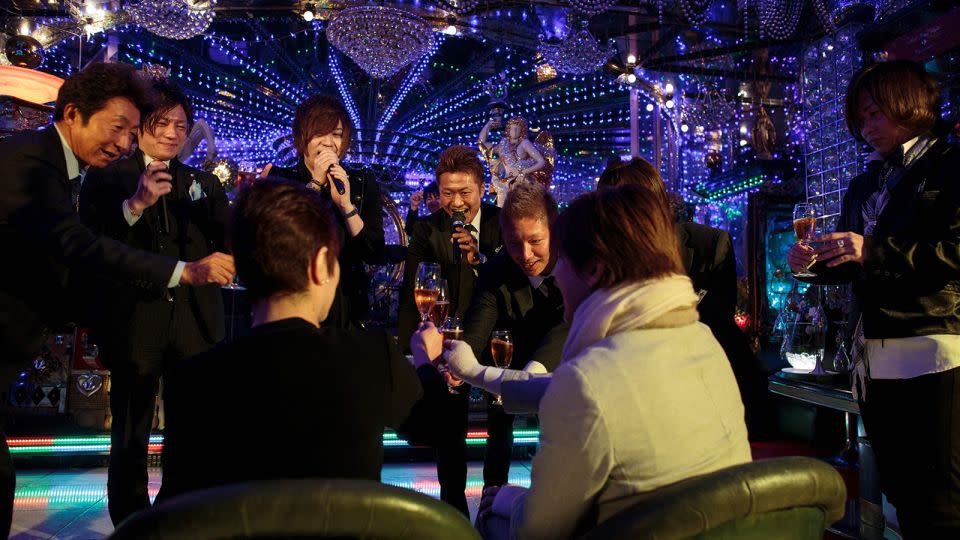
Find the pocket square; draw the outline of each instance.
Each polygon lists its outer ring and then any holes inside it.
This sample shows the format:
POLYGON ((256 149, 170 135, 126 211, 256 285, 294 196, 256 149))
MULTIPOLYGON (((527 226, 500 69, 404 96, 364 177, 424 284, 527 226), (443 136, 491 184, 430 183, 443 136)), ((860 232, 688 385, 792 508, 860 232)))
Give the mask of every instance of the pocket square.
POLYGON ((196 201, 205 198, 206 194, 203 189, 200 183, 194 178, 192 185, 188 189, 188 191, 191 201, 196 201))

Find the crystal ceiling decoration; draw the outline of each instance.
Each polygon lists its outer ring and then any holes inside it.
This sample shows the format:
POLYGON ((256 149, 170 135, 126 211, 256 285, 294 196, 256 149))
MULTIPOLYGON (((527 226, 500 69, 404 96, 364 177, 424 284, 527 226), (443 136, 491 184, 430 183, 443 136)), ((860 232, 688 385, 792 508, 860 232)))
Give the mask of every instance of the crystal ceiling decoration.
POLYGON ((548 38, 540 35, 539 52, 547 63, 554 67, 557 72, 576 75, 590 73, 597 70, 616 52, 612 44, 604 46, 599 43, 587 29, 572 31, 562 38, 548 38))
POLYGON ((180 40, 192 38, 205 32, 214 18, 215 14, 213 10, 218 0, 141 0, 130 4, 128 8, 134 21, 140 26, 154 34, 161 37, 180 40))
POLYGON ((382 6, 358 6, 345 9, 332 17, 326 31, 326 36, 331 44, 350 58, 368 74, 376 78, 390 77, 412 62, 417 60, 432 49, 435 40, 431 26, 416 14, 397 8, 382 6))
POLYGON ((592 16, 606 11, 618 1, 616 0, 567 0, 573 9, 586 15, 592 16))
POLYGON ((444 8, 458 14, 464 14, 473 11, 479 4, 479 0, 438 0, 438 3, 444 8))

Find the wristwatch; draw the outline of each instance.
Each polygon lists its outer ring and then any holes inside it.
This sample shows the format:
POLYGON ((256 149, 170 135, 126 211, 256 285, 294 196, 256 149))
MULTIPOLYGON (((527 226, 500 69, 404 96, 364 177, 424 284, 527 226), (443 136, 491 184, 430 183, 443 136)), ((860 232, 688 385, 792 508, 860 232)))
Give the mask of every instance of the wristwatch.
POLYGON ((351 217, 359 214, 359 212, 356 206, 352 208, 354 209, 349 212, 344 214, 344 218, 347 219, 351 217))

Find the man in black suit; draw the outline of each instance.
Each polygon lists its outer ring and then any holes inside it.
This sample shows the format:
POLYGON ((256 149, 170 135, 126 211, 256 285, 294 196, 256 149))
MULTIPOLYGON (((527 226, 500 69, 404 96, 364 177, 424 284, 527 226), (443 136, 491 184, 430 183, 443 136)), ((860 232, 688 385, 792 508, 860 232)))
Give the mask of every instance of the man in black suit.
MULTIPOLYGON (((93 329, 105 366, 111 370, 111 455, 108 477, 109 511, 115 526, 132 513, 149 506, 147 465, 148 447, 160 377, 168 363, 202 352, 224 338, 224 315, 221 291, 216 284, 186 289, 172 289, 156 295, 125 286, 106 286, 97 291, 102 300, 93 329)), ((80 215, 91 229, 106 234, 133 247, 191 262, 225 249, 224 240, 229 205, 223 187, 215 175, 184 165, 177 157, 193 124, 192 107, 183 92, 166 79, 155 79, 150 83, 158 107, 146 117, 139 131, 139 147, 130 157, 87 175, 80 196, 80 215)))
MULTIPOLYGON (((476 280, 485 271, 483 267, 488 257, 493 257, 501 246, 498 207, 480 202, 483 191, 483 167, 474 148, 453 145, 442 152, 436 172, 442 209, 416 222, 408 248, 403 288, 400 300, 398 337, 401 344, 408 343, 420 320, 414 300, 413 289, 419 262, 439 263, 443 277, 447 279, 450 295, 450 314, 463 318, 472 297, 476 280), (457 211, 464 214, 464 228, 454 231, 452 217, 457 211)), ((469 389, 464 385, 457 394, 449 395, 445 412, 449 418, 442 423, 443 441, 437 448, 437 466, 442 499, 468 515, 465 493, 466 483, 466 436, 469 389)))
MULTIPOLYGON (((162 291, 174 286, 229 282, 233 273, 233 258, 221 253, 188 264, 171 257, 140 251, 95 234, 83 225, 75 210, 82 167, 104 167, 129 150, 142 113, 150 110, 150 103, 132 67, 120 64, 94 64, 66 80, 59 91, 54 114, 54 125, 40 131, 20 133, 0 143, 0 161, 4 166, 4 180, 0 184, 0 241, 9 257, 0 268, 0 354, 8 360, 28 360, 40 349, 44 328, 78 320, 79 307, 69 299, 68 282, 77 272, 96 274, 146 290, 162 291)), ((5 536, 10 526, 14 483, 13 471, 5 442, 0 450, 0 534, 5 536)))
MULTIPOLYGON (((550 227, 557 214, 557 205, 550 193, 538 184, 521 182, 508 195, 499 216, 505 250, 493 257, 481 277, 464 321, 464 341, 469 344, 477 358, 489 358, 488 345, 493 330, 511 330, 514 346, 510 369, 523 369, 532 363, 537 371, 553 371, 559 363, 569 327, 563 320, 563 298, 551 274, 556 262, 556 247, 550 244, 550 227)), ((484 487, 507 484, 513 442, 512 429, 514 416, 505 413, 503 407, 495 405, 488 403, 487 426, 488 436, 484 469, 484 487)))

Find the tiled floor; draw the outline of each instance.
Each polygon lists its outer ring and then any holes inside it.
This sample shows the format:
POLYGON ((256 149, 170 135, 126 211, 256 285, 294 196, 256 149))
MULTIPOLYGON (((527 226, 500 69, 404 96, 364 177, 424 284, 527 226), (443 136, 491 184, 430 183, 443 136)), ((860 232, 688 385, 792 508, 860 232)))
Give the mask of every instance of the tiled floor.
MULTIPOLYGON (((113 528, 107 510, 105 468, 88 469, 22 470, 17 472, 17 485, 11 539, 53 538, 62 539, 99 539, 109 535, 113 528)), ((385 483, 413 489, 435 497, 440 497, 434 463, 384 464, 382 479, 385 483)), ((475 515, 482 487, 482 462, 470 462, 468 469, 467 497, 472 519, 475 515)), ((530 461, 514 461, 510 473, 510 483, 529 487, 530 461)), ((160 487, 161 469, 150 469, 150 493, 152 498, 160 487)))

